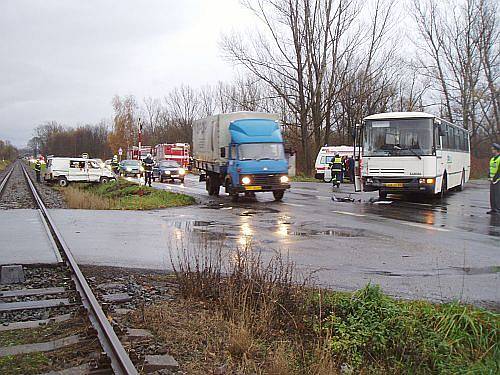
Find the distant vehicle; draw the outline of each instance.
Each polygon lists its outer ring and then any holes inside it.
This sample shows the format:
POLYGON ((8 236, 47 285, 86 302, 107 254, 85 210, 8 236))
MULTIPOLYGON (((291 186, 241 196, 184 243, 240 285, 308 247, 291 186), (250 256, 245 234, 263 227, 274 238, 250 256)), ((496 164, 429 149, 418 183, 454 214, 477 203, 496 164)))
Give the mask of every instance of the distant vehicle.
POLYGON ((148 154, 152 154, 153 150, 154 149, 150 146, 141 146, 141 150, 139 154, 139 147, 137 146, 133 146, 127 150, 127 159, 130 160, 142 160, 147 157, 148 154))
POLYGON ((153 154, 157 161, 166 160, 172 160, 177 162, 183 169, 188 169, 190 162, 190 145, 187 143, 177 143, 173 144, 160 144, 156 145, 153 151, 153 154))
POLYGON ((144 171, 141 161, 137 160, 131 160, 127 159, 122 161, 119 164, 119 172, 120 176, 126 177, 130 176, 135 177, 140 177, 144 171))
POLYGON ((184 182, 186 171, 178 162, 170 160, 162 160, 157 163, 153 169, 153 179, 158 179, 161 183, 168 180, 173 181, 177 179, 182 183, 184 182))
POLYGON ((330 162, 331 162, 336 154, 340 154, 340 157, 347 156, 354 156, 354 146, 344 146, 326 146, 322 147, 318 153, 315 164, 315 178, 320 180, 331 181, 331 177, 329 177, 327 172, 327 177, 325 180, 325 170, 328 170, 330 162))
POLYGON ((57 182, 62 187, 67 186, 69 182, 82 182, 105 183, 115 179, 114 174, 106 168, 102 166, 102 161, 98 159, 72 158, 62 157, 51 157, 47 159, 47 167, 44 176, 45 181, 50 182, 57 182))
POLYGON ((470 141, 468 131, 433 115, 422 112, 395 112, 377 114, 365 117, 361 128, 362 136, 362 161, 361 174, 364 191, 379 191, 379 197, 384 198, 391 193, 421 193, 444 196, 447 191, 452 188, 462 190, 470 175, 470 141))
POLYGON ((235 199, 242 193, 253 196, 255 192, 272 192, 276 201, 282 200, 286 189, 290 188, 288 173, 288 163, 285 156, 283 140, 277 115, 264 113, 250 112, 237 112, 207 117, 193 123, 193 166, 201 172, 200 179, 205 179, 207 192, 212 196, 218 195, 221 185, 225 187, 225 191, 235 199))

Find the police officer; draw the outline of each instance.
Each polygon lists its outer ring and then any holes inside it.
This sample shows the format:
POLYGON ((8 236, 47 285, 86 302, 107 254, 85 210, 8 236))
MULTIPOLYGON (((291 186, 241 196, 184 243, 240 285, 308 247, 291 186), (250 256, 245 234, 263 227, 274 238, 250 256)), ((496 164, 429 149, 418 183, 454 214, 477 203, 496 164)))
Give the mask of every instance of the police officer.
POLYGON ((500 144, 496 143, 493 143, 492 148, 492 152, 493 156, 490 160, 489 176, 490 184, 490 202, 491 210, 487 212, 489 214, 500 215, 500 172, 499 168, 500 164, 500 144))
POLYGON ((145 173, 145 185, 148 184, 151 188, 152 174, 154 162, 152 158, 150 153, 148 153, 146 158, 143 161, 143 165, 145 173))
POLYGON ((41 172, 41 163, 39 159, 37 159, 35 163, 34 168, 36 176, 36 180, 39 184, 41 181, 41 176, 40 178, 41 172))
POLYGON ((111 162, 111 168, 113 173, 118 174, 119 170, 118 156, 116 155, 114 155, 111 162))
POLYGON ((340 187, 341 178, 342 178, 343 165, 342 160, 339 154, 336 154, 330 164, 330 166, 332 173, 332 177, 333 185, 337 185, 337 187, 340 187))

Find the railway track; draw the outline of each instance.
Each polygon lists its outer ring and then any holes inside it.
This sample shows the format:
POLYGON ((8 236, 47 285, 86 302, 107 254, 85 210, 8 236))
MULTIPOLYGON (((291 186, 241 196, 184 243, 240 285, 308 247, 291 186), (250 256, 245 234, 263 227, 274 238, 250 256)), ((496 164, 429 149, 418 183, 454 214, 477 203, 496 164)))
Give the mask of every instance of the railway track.
MULTIPOLYGON (((17 329, 30 328, 37 331, 42 327, 47 328, 49 323, 60 322, 61 331, 66 330, 74 335, 64 336, 64 332, 52 332, 57 339, 47 342, 3 346, 0 339, 0 364, 3 357, 29 353, 44 352, 72 345, 89 354, 88 365, 78 367, 81 373, 98 373, 137 374, 138 372, 115 332, 106 315, 101 307, 49 213, 30 176, 25 165, 21 162, 15 162, 0 182, 0 199, 14 173, 19 180, 19 172, 23 175, 32 198, 34 207, 39 211, 42 222, 52 245, 59 254, 60 264, 51 270, 43 267, 33 267, 24 272, 23 266, 12 266, 1 273, 10 271, 10 277, 25 279, 23 283, 11 283, 0 285, 0 333, 17 329), (84 342, 88 346, 87 350, 83 350, 84 342), (96 346, 99 350, 96 356, 96 346)), ((70 369, 70 374, 77 370, 70 369)))

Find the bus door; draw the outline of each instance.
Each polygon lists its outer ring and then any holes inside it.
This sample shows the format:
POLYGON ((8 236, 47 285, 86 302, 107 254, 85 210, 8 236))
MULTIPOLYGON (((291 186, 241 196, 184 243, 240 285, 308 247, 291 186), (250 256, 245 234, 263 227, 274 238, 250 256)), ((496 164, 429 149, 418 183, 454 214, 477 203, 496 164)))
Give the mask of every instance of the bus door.
POLYGON ((355 192, 362 192, 361 169, 361 163, 362 137, 363 129, 360 124, 356 124, 354 130, 353 134, 354 142, 354 148, 353 155, 355 163, 355 180, 354 182, 355 192))
POLYGON ((446 134, 445 129, 443 129, 443 125, 439 122, 436 121, 434 128, 434 140, 435 144, 436 164, 436 176, 440 176, 444 172, 445 166, 445 162, 446 162, 443 158, 443 146, 442 142, 443 138, 446 134))

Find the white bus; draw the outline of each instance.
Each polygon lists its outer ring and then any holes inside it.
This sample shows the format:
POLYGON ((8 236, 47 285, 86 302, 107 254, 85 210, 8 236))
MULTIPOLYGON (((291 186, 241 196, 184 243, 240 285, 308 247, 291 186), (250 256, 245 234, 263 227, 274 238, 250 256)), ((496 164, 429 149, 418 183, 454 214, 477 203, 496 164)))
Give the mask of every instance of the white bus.
POLYGON ((444 196, 447 190, 454 188, 462 190, 470 175, 470 144, 469 133, 464 129, 439 118, 433 115, 421 112, 394 112, 371 115, 364 118, 362 126, 362 136, 361 177, 364 191, 379 191, 379 197, 384 198, 391 193, 420 193, 444 196))

